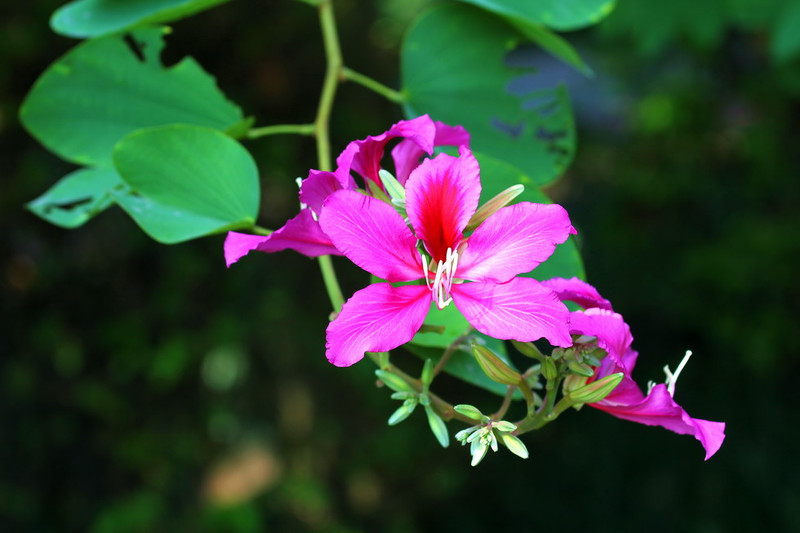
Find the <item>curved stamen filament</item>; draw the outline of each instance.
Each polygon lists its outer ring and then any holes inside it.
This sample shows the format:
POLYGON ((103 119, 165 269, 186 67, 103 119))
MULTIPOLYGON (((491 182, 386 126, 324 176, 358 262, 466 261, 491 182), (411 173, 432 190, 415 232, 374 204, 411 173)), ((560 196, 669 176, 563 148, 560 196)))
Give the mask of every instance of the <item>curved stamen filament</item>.
POLYGON ((434 279, 431 283, 427 259, 422 253, 421 255, 423 269, 423 273, 427 286, 432 293, 432 299, 436 304, 438 309, 442 309, 451 303, 452 299, 449 294, 454 280, 458 261, 458 253, 450 248, 447 248, 445 261, 439 260, 436 266, 434 279))

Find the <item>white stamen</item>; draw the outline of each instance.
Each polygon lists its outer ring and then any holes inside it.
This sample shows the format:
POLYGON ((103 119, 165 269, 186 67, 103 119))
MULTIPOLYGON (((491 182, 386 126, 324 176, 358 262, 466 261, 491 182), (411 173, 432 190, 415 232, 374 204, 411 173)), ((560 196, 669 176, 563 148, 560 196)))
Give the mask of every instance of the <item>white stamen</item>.
MULTIPOLYGON (((692 354, 692 350, 687 350, 684 357, 674 373, 671 372, 668 365, 664 365, 663 369, 666 375, 665 384, 670 395, 670 396, 674 396, 677 379, 690 358, 692 354)), ((656 384, 651 380, 648 384, 648 395, 651 391, 656 384)))
MULTIPOLYGON (((308 205, 301 201, 300 202, 300 210, 307 209, 311 210, 312 217, 314 221, 318 221, 318 216, 314 211, 313 209, 310 209, 308 205)), ((302 186, 303 179, 299 177, 297 178, 296 179, 296 183, 301 190, 302 186)))

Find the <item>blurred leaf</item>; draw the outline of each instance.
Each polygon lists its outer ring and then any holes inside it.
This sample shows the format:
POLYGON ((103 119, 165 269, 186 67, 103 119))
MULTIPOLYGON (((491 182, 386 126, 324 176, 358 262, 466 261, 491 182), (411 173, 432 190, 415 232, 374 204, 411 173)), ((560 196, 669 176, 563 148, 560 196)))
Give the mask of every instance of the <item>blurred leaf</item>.
MULTIPOLYGON (((480 163, 482 188, 480 203, 485 202, 510 186, 520 183, 524 185, 525 189, 521 195, 517 197, 516 202, 527 201, 537 203, 553 203, 529 177, 513 166, 481 153, 474 154, 480 163)), ((557 277, 571 277, 576 276, 583 279, 585 274, 581 257, 572 236, 568 241, 558 246, 552 256, 530 273, 522 275, 541 280, 557 277)))
MULTIPOLYGON (((445 372, 468 383, 501 396, 506 394, 507 387, 496 382, 487 377, 472 354, 467 341, 454 351, 444 368, 445 372)), ((508 358, 504 342, 487 336, 478 332, 474 332, 472 340, 476 340, 490 349, 512 368, 517 369, 508 358)), ((443 348, 417 345, 413 343, 409 343, 403 346, 412 353, 423 359, 430 359, 435 363, 439 361, 443 354, 443 348)), ((520 394, 515 393, 514 399, 522 398, 520 394)))
POLYGON ((163 497, 156 492, 147 491, 143 490, 106 507, 95 521, 91 529, 91 533, 121 533, 147 531, 155 530, 159 519, 164 513, 167 507, 163 497))
POLYGON ((566 31, 579 29, 597 23, 611 13, 615 6, 616 0, 464 0, 460 1, 472 4, 496 14, 520 20, 527 23, 542 24, 559 31, 566 31))
POLYGON ((778 62, 786 62, 797 56, 800 51, 800 1, 796 0, 785 4, 775 21, 770 49, 773 58, 778 62))
POLYGON ((72 172, 64 177, 42 195, 27 204, 27 208, 42 218, 53 224, 67 228, 74 228, 80 226, 96 215, 104 210, 114 203, 110 190, 123 183, 114 168, 85 168, 72 172))
POLYGON ((523 34, 549 53, 574 67, 585 75, 590 76, 594 74, 591 68, 585 63, 572 45, 564 39, 541 24, 530 23, 509 18, 509 22, 523 34))
POLYGON ((259 185, 257 169, 251 156, 239 143, 220 132, 209 128, 187 125, 168 125, 136 131, 123 139, 114 149, 113 160, 119 174, 130 189, 124 192, 114 191, 115 199, 148 235, 161 243, 174 243, 231 229, 251 227, 256 219, 259 203, 259 185))
POLYGON ((226 130, 243 120, 241 110, 225 98, 211 77, 190 57, 169 68, 164 68, 158 59, 164 44, 161 29, 142 29, 126 37, 111 36, 85 42, 73 49, 47 69, 34 85, 20 109, 20 119, 29 132, 50 150, 67 160, 86 165, 110 167, 111 150, 118 141, 130 132, 146 127, 177 123, 193 124, 226 130))
POLYGON ((62 35, 79 38, 96 37, 123 31, 136 26, 162 24, 181 19, 230 0, 76 0, 61 7, 54 12, 50 22, 53 31, 62 35))
POLYGON ((515 72, 505 64, 505 56, 520 38, 519 34, 503 22, 491 18, 469 6, 447 5, 427 11, 411 29, 404 40, 402 51, 402 73, 404 90, 407 96, 406 115, 411 116, 427 113, 443 122, 463 125, 471 134, 471 145, 473 149, 517 166, 540 185, 557 179, 572 159, 575 145, 574 123, 565 87, 532 91, 524 97, 507 92, 507 87, 515 72))

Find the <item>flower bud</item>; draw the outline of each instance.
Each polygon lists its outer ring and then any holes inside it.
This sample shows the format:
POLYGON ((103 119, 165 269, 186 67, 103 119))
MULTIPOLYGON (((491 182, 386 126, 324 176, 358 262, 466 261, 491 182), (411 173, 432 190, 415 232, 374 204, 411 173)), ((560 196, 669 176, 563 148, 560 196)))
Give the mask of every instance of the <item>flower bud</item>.
POLYGON ((484 373, 491 379, 496 382, 507 385, 520 385, 523 376, 511 368, 499 357, 489 349, 476 344, 472 344, 472 352, 484 373))
POLYGON ((428 405, 424 405, 425 410, 431 430, 442 447, 448 447, 449 443, 449 434, 445 423, 433 409, 428 405))
POLYGON ((482 412, 472 405, 464 404, 458 404, 453 408, 456 412, 474 420, 486 422, 490 419, 481 413, 482 412))
POLYGON ((515 436, 508 433, 502 433, 501 436, 501 440, 504 445, 513 453, 521 458, 526 459, 529 457, 529 453, 524 443, 520 439, 515 436))
POLYGON ((397 392, 415 392, 413 388, 400 377, 390 372, 380 369, 375 371, 376 376, 389 388, 397 392))
POLYGON ((386 191, 393 200, 405 200, 405 192, 404 188, 392 174, 384 169, 379 169, 379 176, 386 191))
POLYGON ((409 399, 404 402, 390 417, 388 421, 388 425, 392 426, 398 424, 410 416, 413 412, 417 404, 418 403, 414 400, 409 399))
POLYGON ((508 205, 525 190, 523 184, 517 184, 506 189, 482 205, 475 213, 468 223, 464 231, 470 231, 476 228, 490 216, 502 208, 508 205))
POLYGON ((580 363, 573 360, 568 363, 568 367, 573 373, 581 376, 590 377, 594 376, 594 370, 588 365, 584 363, 580 363))
POLYGON ((533 343, 529 342, 521 342, 514 340, 510 341, 518 351, 524 355, 531 358, 541 361, 544 359, 544 355, 541 352, 533 343))
POLYGON ((570 392, 568 396, 574 403, 593 403, 601 401, 616 388, 617 385, 622 381, 624 374, 620 372, 608 376, 577 389, 570 392))
POLYGON ((542 375, 549 381, 555 379, 558 375, 558 371, 555 363, 552 358, 548 357, 544 361, 542 368, 542 375))

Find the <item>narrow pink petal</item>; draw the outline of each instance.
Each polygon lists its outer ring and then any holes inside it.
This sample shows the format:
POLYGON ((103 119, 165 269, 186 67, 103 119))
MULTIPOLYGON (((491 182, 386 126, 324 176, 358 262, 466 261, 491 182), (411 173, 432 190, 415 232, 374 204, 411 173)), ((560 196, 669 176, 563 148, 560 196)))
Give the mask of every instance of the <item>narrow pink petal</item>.
POLYGON ((459 157, 453 157, 446 154, 440 154, 433 159, 424 160, 411 174, 406 184, 406 207, 409 219, 417 235, 424 243, 435 262, 445 259, 448 247, 454 249, 461 243, 464 229, 477 208, 481 189, 478 163, 467 147, 461 147, 459 157))
MULTIPOLYGON (((386 145, 390 140, 400 137, 410 140, 427 153, 431 153, 436 132, 434 124, 428 115, 424 115, 411 120, 400 121, 392 126, 387 132, 376 136, 369 136, 365 139, 351 142, 345 152, 353 146, 358 147, 349 166, 355 171, 366 179, 372 180, 380 185, 381 181, 378 174, 386 145)), ((342 166, 341 162, 337 158, 337 165, 342 166)))
POLYGON ((304 208, 298 215, 291 219, 282 227, 267 236, 250 235, 234 232, 229 232, 224 244, 224 254, 228 267, 253 250, 269 253, 291 249, 310 257, 315 257, 325 255, 343 255, 333 245, 328 237, 313 218, 310 210, 304 208))
POLYGON ((568 279, 562 278, 553 278, 549 280, 544 280, 542 283, 556 292, 562 301, 571 301, 581 306, 585 309, 594 308, 599 308, 612 310, 612 306, 609 300, 602 297, 594 287, 576 277, 568 279))
POLYGON ((458 277, 479 281, 487 280, 503 283, 517 275, 529 272, 550 256, 557 245, 566 241, 573 229, 566 211, 562 206, 524 202, 504 207, 492 215, 478 227, 468 239, 466 248, 459 259, 458 277))
POLYGON ((343 254, 360 267, 378 277, 393 282, 408 281, 422 278, 423 272, 419 254, 416 248, 416 239, 406 224, 403 218, 393 207, 382 201, 355 191, 342 190, 333 194, 324 202, 320 219, 320 225, 336 247, 343 254))
POLYGON ((312 170, 309 175, 301 184, 299 196, 301 202, 305 204, 317 214, 321 213, 322 205, 325 199, 336 191, 344 188, 335 174, 331 172, 312 170))
MULTIPOLYGON (((392 150, 392 157, 395 163, 396 177, 400 184, 405 184, 410 174, 420 163, 420 159, 426 152, 429 156, 433 150, 426 151, 412 139, 405 139, 396 145, 392 150)), ((435 135, 433 146, 469 146, 470 137, 468 132, 461 126, 450 126, 436 120, 435 125, 435 135)))
POLYGON ((663 383, 653 387, 648 396, 634 403, 630 403, 628 396, 621 396, 616 389, 605 399, 591 406, 609 413, 619 418, 651 426, 660 426, 676 433, 693 435, 703 446, 706 452, 705 460, 712 456, 720 447, 724 439, 724 423, 691 418, 674 400, 663 383))
MULTIPOLYGON (((599 347, 606 351, 610 357, 614 359, 615 363, 622 366, 624 356, 630 349, 633 339, 629 327, 620 314, 603 309, 593 308, 586 311, 579 311, 570 313, 570 331, 574 334, 595 336, 599 347)), ((633 366, 625 368, 629 373, 633 370, 633 366)), ((611 373, 620 371, 615 369, 611 373)))
POLYGON ((503 284, 498 284, 491 282, 474 282, 453 285, 450 293, 456 306, 475 329, 494 338, 507 340, 512 339, 524 342, 545 338, 554 346, 570 347, 573 343, 568 329, 568 310, 554 293, 533 279, 520 277, 503 284))
POLYGON ((430 293, 425 285, 411 285, 394 287, 388 283, 377 283, 369 286, 355 293, 344 305, 337 317, 327 327, 326 358, 336 366, 349 366, 359 361, 367 351, 379 352, 393 349, 411 340, 423 323, 430 306, 430 293))

